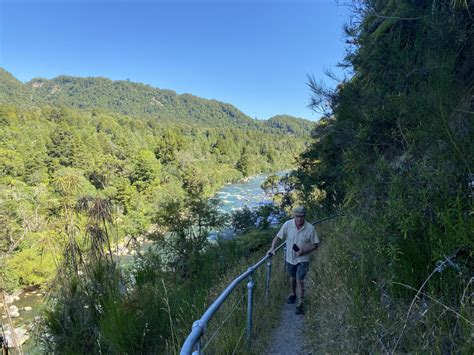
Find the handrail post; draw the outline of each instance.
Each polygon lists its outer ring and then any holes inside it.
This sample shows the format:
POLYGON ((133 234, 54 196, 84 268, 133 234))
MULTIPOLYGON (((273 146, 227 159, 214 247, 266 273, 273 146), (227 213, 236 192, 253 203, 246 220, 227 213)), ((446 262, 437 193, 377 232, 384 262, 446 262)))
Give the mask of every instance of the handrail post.
MULTIPOLYGON (((247 284, 248 294, 248 299, 247 320, 246 334, 247 340, 247 346, 249 350, 251 347, 252 328, 253 310, 253 292, 254 284, 253 277, 252 273, 250 273, 249 278, 249 280, 247 284)), ((249 268, 250 271, 253 268, 249 268)))
POLYGON ((269 290, 270 286, 270 282, 272 266, 272 260, 271 255, 266 265, 267 267, 266 277, 265 292, 265 303, 268 303, 269 290))

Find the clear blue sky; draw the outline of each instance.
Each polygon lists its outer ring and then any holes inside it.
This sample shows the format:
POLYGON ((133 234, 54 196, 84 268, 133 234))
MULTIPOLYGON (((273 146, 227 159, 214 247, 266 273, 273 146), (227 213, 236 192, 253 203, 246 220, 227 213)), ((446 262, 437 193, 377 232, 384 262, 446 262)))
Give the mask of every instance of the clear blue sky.
POLYGON ((348 19, 348 8, 336 4, 336 0, 218 0, 132 1, 94 0, 0 0, 0 65, 20 80, 25 82, 35 77, 52 78, 61 74, 77 76, 102 76, 117 80, 128 79, 157 87, 231 103, 250 116, 265 119, 277 114, 288 114, 315 120, 320 116, 307 109, 310 93, 306 85, 308 73, 332 86, 336 84, 324 76, 327 69, 338 71, 335 65, 343 59, 345 47, 342 26, 348 19))

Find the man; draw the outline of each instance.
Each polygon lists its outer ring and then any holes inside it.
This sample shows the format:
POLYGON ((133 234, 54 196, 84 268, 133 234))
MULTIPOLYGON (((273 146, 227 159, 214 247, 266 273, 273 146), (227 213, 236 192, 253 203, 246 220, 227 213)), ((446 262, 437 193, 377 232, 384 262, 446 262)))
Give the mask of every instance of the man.
POLYGON ((296 302, 298 289, 300 297, 296 310, 296 314, 303 314, 304 286, 304 279, 308 270, 309 262, 309 254, 318 247, 319 241, 316 231, 313 225, 305 221, 305 211, 304 207, 296 207, 293 211, 294 218, 285 222, 273 240, 272 245, 268 252, 273 255, 274 251, 277 246, 278 240, 282 240, 286 238, 286 268, 290 275, 291 287, 291 294, 286 302, 292 304, 296 302))

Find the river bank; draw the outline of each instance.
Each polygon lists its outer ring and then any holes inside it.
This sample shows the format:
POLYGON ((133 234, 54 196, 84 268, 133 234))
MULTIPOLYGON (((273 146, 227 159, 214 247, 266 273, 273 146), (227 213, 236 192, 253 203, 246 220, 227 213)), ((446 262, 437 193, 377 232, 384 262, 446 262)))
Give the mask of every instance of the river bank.
POLYGON ((38 287, 31 287, 26 289, 17 291, 11 294, 4 293, 0 299, 0 309, 2 309, 2 329, 4 337, 3 341, 9 348, 13 347, 15 343, 20 346, 26 343, 30 338, 30 334, 41 312, 44 301, 45 292, 38 287))

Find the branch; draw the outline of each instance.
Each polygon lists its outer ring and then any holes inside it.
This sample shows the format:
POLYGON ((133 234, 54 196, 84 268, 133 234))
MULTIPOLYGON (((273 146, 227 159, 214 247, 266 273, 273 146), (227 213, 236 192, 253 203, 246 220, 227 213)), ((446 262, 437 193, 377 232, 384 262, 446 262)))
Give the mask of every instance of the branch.
POLYGON ((376 12, 374 10, 374 13, 377 18, 388 19, 406 20, 408 21, 415 20, 419 20, 427 16, 413 17, 407 17, 409 18, 394 16, 386 16, 380 15, 376 12))

